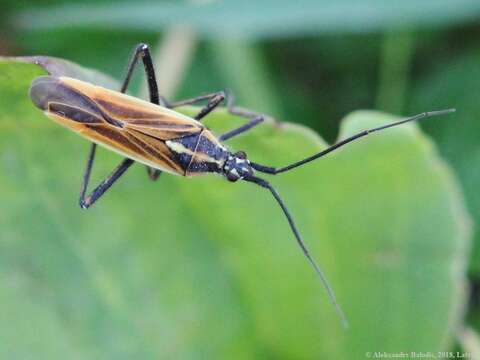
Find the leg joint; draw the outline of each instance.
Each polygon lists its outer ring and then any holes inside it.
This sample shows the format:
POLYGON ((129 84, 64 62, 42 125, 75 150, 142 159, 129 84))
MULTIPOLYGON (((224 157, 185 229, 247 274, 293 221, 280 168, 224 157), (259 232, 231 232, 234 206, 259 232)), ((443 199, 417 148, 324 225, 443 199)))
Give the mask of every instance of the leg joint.
POLYGON ((149 46, 147 44, 143 43, 139 43, 136 48, 136 52, 141 54, 143 55, 147 52, 149 51, 149 46))
POLYGON ((85 210, 89 208, 91 204, 90 203, 89 199, 80 199, 79 204, 80 208, 85 210))

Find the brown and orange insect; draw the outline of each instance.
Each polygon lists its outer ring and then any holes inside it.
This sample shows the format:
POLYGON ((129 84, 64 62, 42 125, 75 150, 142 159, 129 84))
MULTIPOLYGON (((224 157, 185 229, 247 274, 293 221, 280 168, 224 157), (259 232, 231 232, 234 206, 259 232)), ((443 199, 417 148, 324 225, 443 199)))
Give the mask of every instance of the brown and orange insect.
POLYGON ((81 187, 79 204, 82 208, 86 209, 102 196, 121 175, 135 162, 144 163, 147 167, 149 176, 155 181, 162 172, 185 176, 192 176, 218 172, 232 182, 240 180, 251 182, 269 190, 281 208, 301 249, 318 274, 342 320, 346 324, 345 316, 337 302, 334 294, 323 273, 311 256, 298 231, 291 215, 275 189, 265 180, 254 175, 256 171, 272 175, 289 171, 323 156, 350 142, 374 132, 423 118, 450 113, 453 109, 424 113, 383 126, 363 131, 339 142, 312 156, 281 168, 270 167, 251 162, 243 151, 232 153, 222 142, 247 131, 264 120, 264 116, 235 108, 229 103, 229 111, 237 115, 250 118, 246 124, 217 137, 201 123, 201 119, 207 115, 225 99, 225 94, 221 92, 205 95, 174 103, 169 103, 159 95, 153 66, 147 44, 138 44, 128 67, 127 75, 119 92, 110 90, 68 77, 45 76, 37 78, 31 83, 30 96, 35 105, 44 111, 46 115, 58 123, 76 132, 93 143, 91 149, 81 187), (87 196, 85 196, 96 151, 96 143, 125 157, 125 158, 112 173, 87 196), (124 94, 128 86, 135 65, 140 57, 143 62, 149 86, 150 103, 124 94), (194 118, 186 116, 171 109, 179 106, 197 103, 203 100, 209 101, 194 118))

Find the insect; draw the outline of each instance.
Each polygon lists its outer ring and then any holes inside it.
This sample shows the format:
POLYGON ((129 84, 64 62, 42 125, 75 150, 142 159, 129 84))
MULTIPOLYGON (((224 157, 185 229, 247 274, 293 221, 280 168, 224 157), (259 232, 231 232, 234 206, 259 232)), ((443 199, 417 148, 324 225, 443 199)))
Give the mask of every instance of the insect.
POLYGON ((374 132, 424 118, 451 113, 455 109, 427 112, 389 124, 364 131, 343 140, 309 157, 286 166, 278 168, 259 164, 249 160, 244 151, 232 152, 224 145, 225 141, 246 132, 261 123, 265 119, 262 115, 235 108, 229 103, 229 112, 248 118, 248 122, 217 137, 200 121, 219 105, 227 97, 223 92, 219 92, 171 103, 159 95, 154 68, 148 46, 139 43, 131 57, 125 78, 119 92, 110 90, 68 77, 43 76, 33 80, 30 90, 30 96, 34 104, 56 122, 74 131, 92 142, 81 186, 79 204, 85 210, 95 203, 126 171, 135 162, 146 164, 149 178, 156 181, 162 172, 185 176, 193 176, 214 173, 220 174, 232 182, 243 180, 257 185, 268 190, 280 207, 299 246, 319 277, 345 326, 346 319, 324 274, 311 255, 300 234, 288 209, 276 190, 269 182, 257 176, 255 172, 273 175, 287 172, 324 156, 351 142, 374 132), (90 194, 86 196, 97 144, 120 154, 125 158, 90 194), (134 69, 140 58, 143 63, 149 89, 150 103, 124 94, 128 86, 134 69), (179 106, 194 104, 202 101, 208 102, 193 118, 171 110, 179 106))

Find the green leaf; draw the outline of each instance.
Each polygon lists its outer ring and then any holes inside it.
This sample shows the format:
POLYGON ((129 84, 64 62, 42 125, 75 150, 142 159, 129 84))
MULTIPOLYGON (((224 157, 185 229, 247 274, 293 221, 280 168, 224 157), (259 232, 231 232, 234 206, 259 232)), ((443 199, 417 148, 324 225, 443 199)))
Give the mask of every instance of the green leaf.
MULTIPOLYGON (((414 126, 406 126, 364 139, 303 168, 271 179, 288 205, 312 253, 326 273, 351 323, 345 331, 312 269, 302 255, 281 212, 267 192, 248 183, 232 184, 216 176, 187 179, 164 174, 157 183, 148 182, 144 167, 135 165, 90 211, 79 210, 76 200, 89 144, 50 121, 31 104, 26 94, 31 80, 44 72, 33 64, 0 60, 0 280, 0 338, 0 358, 69 358, 182 358, 281 358, 310 359, 315 358, 362 359, 367 351, 427 351, 448 349, 463 314, 465 273, 469 242, 468 219, 458 187, 447 165, 439 158, 433 144, 414 126)), ((293 125, 268 123, 229 143, 235 149, 246 149, 251 159, 267 164, 283 165, 326 147, 323 141, 309 129, 293 125)), ((351 114, 343 123, 340 137, 393 120, 391 116, 379 112, 364 111, 351 114)), ((242 121, 221 110, 205 119, 217 133, 238 126, 242 121)), ((116 154, 100 150, 94 169, 96 183, 121 160, 116 154)))
POLYGON ((334 2, 325 0, 310 0, 290 1, 264 0, 253 3, 230 0, 208 2, 200 1, 164 2, 118 2, 91 4, 87 7, 82 4, 70 4, 29 10, 18 13, 11 21, 19 29, 34 30, 59 28, 83 27, 109 29, 129 29, 155 32, 180 23, 189 25, 199 33, 209 37, 240 36, 254 38, 269 38, 312 35, 322 32, 363 32, 417 26, 442 26, 476 20, 480 15, 480 3, 476 0, 425 0, 421 1, 409 0, 398 2, 387 2, 380 0, 365 0, 360 2, 351 0, 338 0, 334 2))

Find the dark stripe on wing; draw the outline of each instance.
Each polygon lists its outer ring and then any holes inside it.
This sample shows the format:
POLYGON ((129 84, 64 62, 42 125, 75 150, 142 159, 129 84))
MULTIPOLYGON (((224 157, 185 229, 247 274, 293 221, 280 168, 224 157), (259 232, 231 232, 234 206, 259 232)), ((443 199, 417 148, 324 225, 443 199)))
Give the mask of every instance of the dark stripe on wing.
POLYGON ((50 102, 49 105, 49 111, 54 113, 65 118, 78 122, 87 124, 87 123, 91 124, 95 123, 99 124, 103 123, 102 119, 95 115, 82 109, 65 104, 60 103, 50 102))
POLYGON ((98 123, 98 121, 94 121, 93 116, 103 120, 117 127, 123 127, 122 123, 105 114, 92 99, 67 85, 58 78, 50 76, 43 76, 33 80, 29 93, 34 104, 40 109, 50 111, 59 115, 81 123, 98 123))
POLYGON ((131 153, 136 154, 140 157, 145 155, 144 151, 133 143, 118 130, 107 125, 88 125, 87 123, 86 127, 91 131, 97 134, 103 138, 103 142, 107 143, 120 150, 125 149, 131 153))
POLYGON ((97 116, 101 119, 101 115, 96 105, 92 100, 64 84, 57 78, 50 76, 44 76, 34 79, 30 88, 29 94, 34 104, 39 108, 43 110, 49 110, 49 103, 62 104, 79 109, 84 109, 84 111, 97 116))

